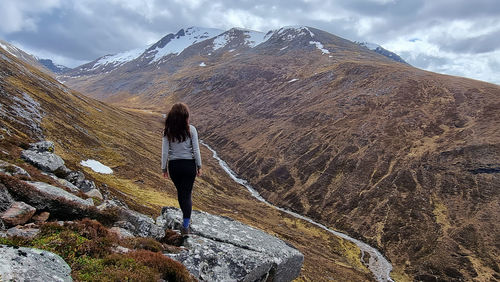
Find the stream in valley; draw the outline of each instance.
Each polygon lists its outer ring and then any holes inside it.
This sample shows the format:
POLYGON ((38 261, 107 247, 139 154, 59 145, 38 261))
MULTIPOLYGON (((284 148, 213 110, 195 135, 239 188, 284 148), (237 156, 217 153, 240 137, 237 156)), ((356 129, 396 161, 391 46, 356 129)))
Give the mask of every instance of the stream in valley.
POLYGON ((392 269, 392 265, 387 260, 379 251, 367 244, 338 231, 333 230, 318 222, 289 210, 273 205, 261 196, 246 180, 239 178, 235 172, 229 168, 226 162, 219 158, 216 151, 212 149, 209 145, 200 140, 200 143, 209 149, 213 153, 213 157, 217 160, 226 173, 236 182, 245 187, 255 198, 264 203, 290 215, 308 222, 329 232, 336 236, 352 242, 357 245, 361 252, 361 262, 365 264, 375 277, 377 281, 393 281, 390 277, 390 273, 392 269), (363 258, 365 254, 369 254, 369 259, 367 264, 363 258))

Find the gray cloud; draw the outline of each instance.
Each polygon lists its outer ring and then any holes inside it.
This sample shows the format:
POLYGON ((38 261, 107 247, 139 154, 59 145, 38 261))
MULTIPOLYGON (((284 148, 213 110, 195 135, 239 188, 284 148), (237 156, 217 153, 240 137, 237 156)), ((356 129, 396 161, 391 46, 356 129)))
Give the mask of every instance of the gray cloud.
MULTIPOLYGON (((497 0, 414 0, 410 1, 388 0, 257 0, 253 1, 215 0, 56 0, 34 1, 0 0, 0 38, 17 43, 36 54, 48 55, 59 59, 59 63, 65 62, 71 66, 108 54, 145 46, 158 40, 165 35, 185 27, 196 26, 228 29, 235 26, 265 31, 287 25, 305 25, 312 26, 351 40, 370 41, 383 45, 397 46, 396 51, 400 51, 403 58, 411 60, 420 56, 410 52, 423 52, 416 66, 422 67, 427 65, 449 63, 449 54, 429 54, 425 47, 416 48, 410 45, 410 39, 417 38, 443 52, 494 55, 500 42, 499 29, 500 6, 497 0), (497 24, 497 28, 482 33, 483 28, 497 24)), ((497 67, 491 71, 500 71, 497 67)))
POLYGON ((434 40, 443 50, 459 53, 485 53, 492 52, 496 50, 500 50, 500 28, 499 30, 483 35, 479 36, 475 36, 470 38, 454 38, 449 35, 444 35, 434 40))

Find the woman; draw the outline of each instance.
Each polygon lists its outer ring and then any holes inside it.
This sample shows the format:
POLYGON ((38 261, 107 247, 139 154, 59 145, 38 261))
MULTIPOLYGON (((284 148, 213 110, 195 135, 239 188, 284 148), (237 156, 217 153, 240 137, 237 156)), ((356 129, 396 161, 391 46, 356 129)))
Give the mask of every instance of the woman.
POLYGON ((162 144, 162 169, 164 178, 171 178, 177 190, 178 201, 183 214, 183 222, 181 230, 181 234, 184 236, 188 235, 192 208, 192 200, 191 198, 193 185, 196 175, 200 176, 202 166, 198 140, 198 135, 195 127, 189 124, 189 111, 187 106, 183 103, 175 103, 172 107, 166 118, 162 144))

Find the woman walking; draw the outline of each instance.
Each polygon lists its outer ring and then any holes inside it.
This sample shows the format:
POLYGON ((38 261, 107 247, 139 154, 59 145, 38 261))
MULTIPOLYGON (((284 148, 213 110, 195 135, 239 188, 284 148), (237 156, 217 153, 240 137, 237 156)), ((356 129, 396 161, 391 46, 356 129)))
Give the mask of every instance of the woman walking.
POLYGON ((192 207, 192 200, 191 198, 193 185, 196 175, 201 176, 201 159, 198 140, 198 135, 195 127, 189 124, 189 111, 187 106, 183 103, 175 103, 172 107, 167 116, 163 135, 162 146, 162 169, 164 178, 171 178, 177 190, 178 201, 183 214, 183 222, 181 230, 181 234, 185 236, 189 234, 189 229, 192 207))

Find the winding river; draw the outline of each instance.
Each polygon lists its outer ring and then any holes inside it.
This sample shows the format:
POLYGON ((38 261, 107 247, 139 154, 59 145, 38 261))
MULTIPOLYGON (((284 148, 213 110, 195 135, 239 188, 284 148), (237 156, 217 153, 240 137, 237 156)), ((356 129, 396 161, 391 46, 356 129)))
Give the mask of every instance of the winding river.
POLYGON ((361 251, 361 262, 365 263, 363 258, 366 252, 370 255, 367 267, 374 275, 377 281, 393 281, 390 277, 390 273, 392 269, 392 265, 387 260, 379 251, 365 243, 340 232, 331 229, 309 218, 283 208, 274 205, 266 200, 245 180, 238 177, 235 172, 230 169, 226 162, 219 158, 216 151, 212 149, 209 145, 200 140, 200 143, 209 149, 213 153, 213 158, 217 160, 226 173, 236 182, 243 186, 257 199, 262 202, 279 210, 295 217, 306 221, 331 233, 336 236, 352 242, 358 246, 361 251))

